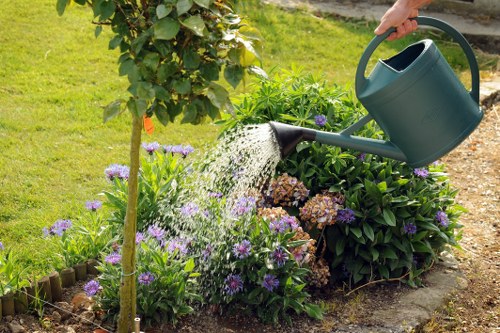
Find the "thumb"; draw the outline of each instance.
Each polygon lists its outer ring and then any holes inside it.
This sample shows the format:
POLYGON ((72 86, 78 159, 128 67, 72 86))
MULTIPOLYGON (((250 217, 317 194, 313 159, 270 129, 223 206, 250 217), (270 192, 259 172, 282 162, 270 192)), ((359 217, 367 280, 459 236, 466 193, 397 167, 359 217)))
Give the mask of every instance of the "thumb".
POLYGON ((386 22, 388 21, 382 21, 379 25, 374 31, 375 34, 380 35, 387 31, 391 26, 386 22))

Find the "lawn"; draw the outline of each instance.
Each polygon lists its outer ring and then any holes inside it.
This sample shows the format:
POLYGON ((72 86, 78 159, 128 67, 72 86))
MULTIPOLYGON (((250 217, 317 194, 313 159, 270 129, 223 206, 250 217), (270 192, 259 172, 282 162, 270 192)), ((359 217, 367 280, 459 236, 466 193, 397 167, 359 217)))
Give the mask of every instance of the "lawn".
MULTIPOLYGON (((111 33, 106 31, 95 39, 91 10, 75 6, 61 18, 56 15, 55 0, 39 0, 35 6, 30 0, 4 3, 0 15, 0 64, 0 200, 0 240, 6 246, 14 248, 18 256, 34 269, 46 270, 51 263, 46 262, 48 249, 40 249, 41 228, 61 218, 74 219, 78 217, 86 200, 94 200, 107 185, 103 170, 112 163, 128 164, 130 117, 125 115, 106 124, 102 123, 102 106, 126 94, 127 81, 117 74, 117 53, 106 50, 111 33)), ((325 17, 317 17, 301 11, 290 12, 249 0, 241 8, 249 23, 262 38, 262 64, 267 73, 299 67, 304 71, 323 75, 332 84, 352 86, 358 59, 372 37, 375 24, 362 21, 346 21, 325 17)), ((157 141, 163 144, 190 144, 200 150, 213 143, 219 130, 215 125, 208 123, 200 126, 174 124, 164 127, 157 125, 153 136, 144 136, 143 141, 157 141)), ((444 40, 439 43, 452 66, 460 73, 468 69, 465 58, 459 49, 448 41, 444 40)), ((391 55, 411 41, 421 39, 418 34, 403 41, 383 44, 373 58, 391 55)), ((484 69, 495 68, 498 59, 484 56, 480 61, 484 69)), ((252 89, 251 78, 244 89, 252 89)), ((234 95, 235 100, 244 90, 238 90, 234 95)))

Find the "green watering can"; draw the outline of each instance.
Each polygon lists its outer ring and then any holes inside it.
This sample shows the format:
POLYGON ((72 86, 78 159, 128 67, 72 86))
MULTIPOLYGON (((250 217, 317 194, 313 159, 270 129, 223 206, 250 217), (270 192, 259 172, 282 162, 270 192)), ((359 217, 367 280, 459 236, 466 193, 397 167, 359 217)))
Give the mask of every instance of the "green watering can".
POLYGON ((369 44, 363 54, 357 67, 355 87, 357 97, 367 110, 369 114, 339 133, 325 132, 274 122, 270 123, 281 150, 282 157, 286 156, 294 150, 296 145, 303 140, 316 141, 326 144, 357 150, 403 161, 415 168, 430 164, 450 151, 462 142, 478 125, 484 115, 479 105, 479 71, 477 62, 472 49, 463 35, 445 22, 429 17, 416 17, 418 25, 426 25, 438 28, 450 35, 461 46, 467 57, 471 71, 472 87, 470 92, 465 89, 432 40, 426 39, 410 45, 399 53, 385 60, 379 60, 369 76, 365 77, 366 66, 372 54, 381 42, 385 40, 394 29, 374 38, 369 44), (373 119, 389 137, 389 141, 385 141, 355 136, 351 134, 373 119))

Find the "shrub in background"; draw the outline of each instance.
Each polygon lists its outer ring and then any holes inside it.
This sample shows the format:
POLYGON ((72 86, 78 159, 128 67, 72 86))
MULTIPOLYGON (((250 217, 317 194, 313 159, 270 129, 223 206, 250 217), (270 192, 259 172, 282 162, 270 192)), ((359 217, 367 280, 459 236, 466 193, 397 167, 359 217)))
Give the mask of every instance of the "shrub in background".
MULTIPOLYGON (((320 255, 329 261, 333 279, 348 279, 352 284, 382 278, 404 277, 409 284, 419 283, 418 276, 427 269, 447 245, 457 246, 457 241, 460 237, 457 220, 463 208, 454 203, 455 191, 450 184, 441 164, 414 170, 402 162, 313 142, 303 142, 298 145, 296 151, 279 164, 277 173, 285 173, 301 180, 310 191, 309 196, 324 195, 325 191, 342 195, 346 200, 335 209, 323 207, 318 197, 313 205, 321 216, 321 209, 330 209, 324 216, 338 214, 321 232, 310 232, 318 241, 317 248, 327 247, 320 255)), ((350 92, 336 86, 330 87, 323 81, 311 75, 303 75, 299 72, 262 80, 260 88, 245 96, 236 108, 234 116, 226 115, 223 122, 226 130, 239 125, 278 121, 295 125, 337 132, 350 126, 366 113, 350 92)), ((383 139, 384 134, 373 121, 354 133, 365 137, 383 139)), ((286 209, 293 214, 299 216, 302 205, 286 209)))

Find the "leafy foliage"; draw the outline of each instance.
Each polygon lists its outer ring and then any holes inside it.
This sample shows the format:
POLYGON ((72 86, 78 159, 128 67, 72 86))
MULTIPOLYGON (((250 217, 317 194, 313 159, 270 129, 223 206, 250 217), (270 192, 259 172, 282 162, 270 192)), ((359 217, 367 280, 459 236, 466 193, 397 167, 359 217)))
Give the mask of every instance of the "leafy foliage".
MULTIPOLYGON (((126 108, 136 116, 156 116, 161 123, 166 125, 182 113, 182 123, 200 124, 206 116, 217 119, 221 108, 231 109, 228 90, 217 82, 221 71, 226 81, 235 88, 244 78, 246 68, 253 73, 264 73, 259 69, 251 64, 259 58, 256 48, 256 39, 243 35, 244 26, 240 17, 234 13, 232 3, 228 1, 202 0, 175 0, 130 2, 125 0, 108 1, 104 0, 77 0, 76 3, 83 5, 87 3, 91 6, 97 23, 95 35, 99 35, 104 25, 111 25, 114 35, 109 43, 109 49, 120 49, 119 74, 128 77, 130 96, 128 100, 122 99, 115 100, 105 108, 103 117, 105 122, 119 114, 126 108)), ((57 0, 57 12, 62 15, 71 0, 57 0)))
MULTIPOLYGON (((418 276, 429 267, 446 245, 458 246, 457 241, 460 237, 457 220, 463 208, 454 203, 456 192, 450 185, 442 165, 433 165, 421 170, 411 168, 404 163, 371 155, 312 142, 299 144, 295 152, 279 164, 279 171, 296 177, 305 183, 312 197, 326 190, 333 193, 341 193, 345 198, 344 208, 354 211, 356 220, 342 223, 337 219, 336 225, 328 226, 317 237, 319 249, 325 241, 327 250, 323 255, 329 262, 335 279, 349 278, 352 284, 382 278, 405 277, 409 284, 419 283, 418 276), (441 222, 436 217, 438 213, 444 215, 445 222, 441 222)), ((235 116, 225 116, 224 124, 227 129, 241 123, 261 123, 273 120, 305 127, 337 132, 353 124, 363 116, 363 108, 348 92, 337 87, 328 87, 325 83, 310 75, 292 73, 288 76, 277 76, 271 80, 262 80, 261 88, 245 97, 235 109, 235 116), (325 117, 318 122, 317 116, 325 117)), ((384 135, 374 123, 369 123, 355 133, 365 137, 383 139, 384 135)))

